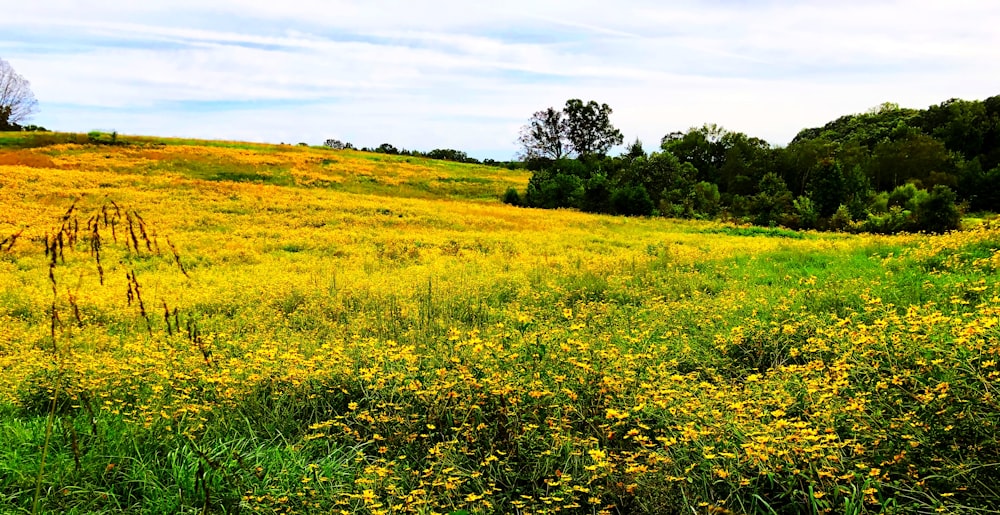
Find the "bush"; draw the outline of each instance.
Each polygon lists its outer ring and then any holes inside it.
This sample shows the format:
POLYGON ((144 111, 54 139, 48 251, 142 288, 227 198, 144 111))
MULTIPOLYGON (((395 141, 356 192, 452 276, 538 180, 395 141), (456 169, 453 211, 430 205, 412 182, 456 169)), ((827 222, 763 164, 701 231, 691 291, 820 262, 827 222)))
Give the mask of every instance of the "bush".
POLYGON ((629 185, 616 190, 612 193, 611 202, 615 213, 628 216, 648 216, 653 213, 654 205, 646 189, 641 185, 629 185))
POLYGON ((578 176, 544 171, 534 172, 530 180, 525 197, 525 203, 530 206, 550 209, 570 207, 578 207, 584 192, 583 183, 578 176))
POLYGON ((610 213, 612 210, 611 198, 612 194, 609 182, 604 174, 594 174, 586 183, 582 202, 581 209, 588 212, 601 213, 610 213))
POLYGON ((909 183, 896 187, 889 195, 887 201, 887 209, 897 205, 903 209, 912 211, 915 206, 913 202, 919 192, 918 188, 913 183, 909 183))
POLYGON ((884 214, 889 212, 889 208, 888 204, 889 200, 889 196, 888 192, 881 192, 871 198, 868 207, 869 213, 876 214, 884 214))
POLYGON ((721 196, 717 185, 710 182, 703 181, 695 184, 693 189, 694 193, 694 209, 697 217, 712 218, 718 215, 721 207, 721 196))
POLYGON ((852 227, 853 221, 849 209, 844 205, 840 205, 830 219, 829 224, 830 229, 840 231, 847 231, 852 227))
POLYGON ((772 172, 765 175, 759 183, 759 193, 752 198, 750 206, 754 220, 755 225, 767 226, 781 222, 791 211, 793 200, 792 194, 788 189, 783 179, 772 172))
POLYGON ((911 224, 911 212, 902 209, 900 206, 894 206, 885 212, 874 214, 869 214, 866 220, 861 224, 860 229, 865 232, 884 234, 892 234, 908 230, 911 224))
POLYGON ((916 230, 940 233, 958 229, 961 221, 961 214, 956 204, 956 194, 948 187, 944 185, 936 185, 928 194, 917 196, 918 202, 914 214, 916 230))
POLYGON ((104 133, 96 130, 88 132, 87 136, 89 143, 97 145, 118 145, 118 136, 116 131, 109 133, 104 133))
POLYGON ((805 196, 800 196, 793 201, 793 213, 788 219, 786 225, 793 228, 800 229, 810 229, 815 228, 819 219, 819 214, 816 207, 810 198, 805 196))
POLYGON ((516 206, 522 206, 522 200, 520 195, 516 189, 510 186, 506 191, 502 197, 502 202, 509 205, 516 206))

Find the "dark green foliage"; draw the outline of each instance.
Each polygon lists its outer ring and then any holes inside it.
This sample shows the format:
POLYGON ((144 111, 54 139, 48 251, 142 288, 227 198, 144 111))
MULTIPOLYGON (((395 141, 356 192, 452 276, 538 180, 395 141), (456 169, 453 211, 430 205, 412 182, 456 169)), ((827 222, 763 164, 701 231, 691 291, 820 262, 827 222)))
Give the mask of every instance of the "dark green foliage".
POLYGON ((566 139, 575 153, 579 156, 605 155, 610 148, 623 142, 623 134, 612 125, 609 117, 613 110, 606 104, 599 104, 592 100, 585 104, 580 99, 569 99, 563 109, 566 119, 566 139))
POLYGON ((693 189, 696 179, 697 171, 690 163, 682 163, 678 158, 668 151, 651 154, 648 158, 638 158, 633 160, 623 175, 623 181, 632 184, 642 185, 649 194, 655 205, 664 204, 668 206, 667 216, 690 216, 693 208, 693 189))
POLYGON ((522 206, 522 200, 520 195, 516 189, 512 187, 507 189, 502 198, 502 202, 509 205, 518 206, 522 206))
POLYGON ((626 152, 622 156, 623 159, 630 162, 636 159, 646 157, 647 155, 640 140, 637 139, 627 147, 626 152))
POLYGON ((581 158, 596 156, 604 156, 610 148, 623 142, 623 134, 610 123, 611 108, 606 104, 599 104, 592 100, 586 103, 578 99, 569 99, 561 111, 551 107, 533 114, 528 124, 522 127, 518 140, 522 148, 521 153, 523 158, 528 159, 545 158, 559 160, 572 153, 581 158))
POLYGON ((584 194, 581 209, 588 212, 603 213, 608 213, 612 212, 611 198, 612 194, 611 185, 606 176, 602 174, 595 174, 585 184, 584 194))
POLYGON ((759 192, 753 199, 751 203, 754 216, 754 223, 758 225, 779 225, 791 210, 794 198, 781 177, 774 173, 768 173, 761 180, 759 186, 759 192))
POLYGON ((861 224, 860 230, 871 233, 884 234, 892 234, 908 230, 911 225, 910 212, 904 210, 899 206, 895 206, 882 213, 874 214, 869 214, 866 220, 861 224))
POLYGON ((652 214, 654 207, 653 202, 645 188, 641 185, 629 185, 618 189, 613 192, 611 196, 611 203, 616 214, 628 216, 647 216, 652 214))
POLYGON ((675 132, 666 135, 661 141, 661 148, 676 156, 681 161, 692 164, 698 171, 700 180, 711 182, 718 184, 720 180, 719 170, 724 162, 726 150, 721 141, 724 129, 714 124, 707 124, 699 128, 692 128, 685 133, 675 132))
POLYGON ((984 153, 984 143, 992 136, 991 131, 996 131, 993 120, 988 116, 986 103, 956 99, 951 99, 920 112, 914 123, 924 132, 942 143, 949 150, 970 157, 978 156, 984 153))
POLYGON ((535 158, 530 158, 523 161, 525 169, 534 172, 542 171, 551 168, 556 161, 545 157, 533 157, 535 158))
POLYGON ((728 131, 714 124, 707 124, 699 128, 691 128, 685 133, 676 132, 666 135, 661 142, 661 148, 675 155, 681 162, 691 164, 697 171, 696 180, 716 183, 722 193, 745 195, 753 195, 755 186, 767 171, 773 167, 774 152, 768 143, 758 138, 750 137, 742 133, 728 131))
POLYGON ((753 185, 758 184, 766 173, 773 171, 774 153, 769 144, 763 140, 735 132, 727 132, 722 138, 721 142, 725 149, 725 158, 720 170, 722 184, 727 192, 747 195, 753 193, 753 185))
POLYGON ((1000 165, 987 171, 983 171, 979 158, 963 163, 961 175, 957 189, 958 196, 968 201, 971 210, 980 211, 1000 212, 1000 165))
POLYGON ((818 164, 816 170, 811 174, 813 178, 810 188, 811 192, 810 198, 819 216, 824 217, 829 217, 846 201, 847 193, 844 174, 838 161, 830 159, 825 159, 818 164))
POLYGON ((776 169, 786 182, 786 184, 795 195, 807 195, 814 174, 817 170, 819 163, 834 159, 839 149, 839 145, 823 139, 810 139, 791 143, 788 147, 779 150, 776 161, 776 169))
POLYGON ((786 229, 770 227, 736 227, 724 226, 724 227, 708 229, 702 232, 714 234, 722 234, 735 236, 758 237, 776 237, 794 239, 804 239, 807 237, 802 233, 786 229))
POLYGON ((589 162, 581 159, 562 159, 552 163, 550 170, 554 171, 559 174, 563 174, 573 176, 582 180, 588 179, 595 171, 597 163, 593 162, 589 162))
POLYGON ((911 210, 914 208, 913 199, 917 196, 918 190, 914 184, 910 183, 898 187, 891 191, 888 196, 887 203, 887 208, 898 207, 911 210))
POLYGON ((720 212, 721 204, 721 196, 717 185, 706 181, 697 182, 693 187, 693 207, 696 214, 708 218, 715 217, 720 212))
POLYGON ((926 182, 934 173, 952 175, 957 171, 951 155, 942 143, 929 136, 919 133, 911 132, 897 140, 880 142, 873 150, 870 177, 873 184, 881 190, 887 190, 911 181, 926 182))
POLYGON ((1000 211, 1000 96, 980 101, 950 100, 922 111, 885 103, 864 113, 844 116, 819 128, 802 130, 787 148, 772 148, 767 142, 711 124, 665 135, 661 142, 662 151, 647 154, 637 139, 618 158, 602 157, 593 145, 569 139, 570 127, 597 127, 609 108, 572 99, 562 112, 552 110, 550 118, 558 122, 563 152, 576 151, 578 160, 533 158, 525 165, 536 173, 528 192, 528 203, 535 206, 574 207, 591 212, 634 213, 635 186, 642 186, 655 209, 663 216, 685 218, 731 217, 740 221, 797 228, 826 228, 887 233, 902 231, 943 231, 957 227, 961 209, 1000 211), (579 177, 582 190, 573 180, 561 176, 579 177))
POLYGON ((469 157, 465 152, 453 149, 435 149, 426 153, 425 157, 435 159, 466 163, 478 164, 479 160, 469 157))
POLYGON ((91 131, 87 134, 88 142, 97 145, 117 145, 121 144, 125 145, 129 143, 123 140, 119 140, 117 131, 106 133, 94 130, 96 131, 91 131))
POLYGON ((901 108, 896 104, 886 102, 865 113, 843 116, 819 128, 804 129, 793 139, 792 144, 808 140, 822 139, 833 143, 844 144, 850 141, 855 141, 870 148, 883 141, 892 137, 893 133, 900 125, 909 126, 918 117, 919 111, 901 108))
POLYGON ((867 213, 867 208, 873 194, 870 184, 862 169, 858 164, 853 167, 843 169, 844 183, 844 187, 846 195, 845 202, 852 215, 856 219, 863 218, 867 213))
POLYGON ((977 191, 979 197, 978 208, 988 210, 994 212, 1000 212, 1000 165, 983 174, 977 191))
POLYGON ((400 150, 394 146, 388 143, 384 143, 373 150, 378 153, 383 153, 387 154, 396 155, 400 154, 400 150))
POLYGON ((10 120, 11 114, 11 108, 8 106, 0 106, 0 131, 20 131, 21 129, 19 125, 15 123, 10 120))
POLYGON ((934 233, 941 233, 960 228, 961 215, 955 204, 956 195, 948 186, 937 185, 926 195, 921 198, 915 209, 916 226, 919 230, 934 233))
POLYGON ((956 203, 957 195, 945 185, 937 185, 929 191, 920 189, 911 183, 896 188, 890 193, 876 196, 871 205, 875 208, 858 229, 868 232, 889 234, 902 231, 915 232, 919 231, 940 233, 959 228, 961 220, 961 213, 956 203))
POLYGON ((829 228, 836 231, 848 231, 852 228, 853 220, 849 210, 846 206, 842 205, 841 204, 830 218, 829 223, 829 228))
POLYGON ((529 182, 525 198, 525 204, 529 206, 551 209, 557 208, 578 207, 584 192, 582 180, 575 175, 553 171, 539 171, 534 174, 529 182))
POLYGON ((786 222, 789 227, 800 229, 811 229, 816 227, 819 220, 819 213, 810 198, 805 196, 800 196, 793 201, 791 216, 786 218, 786 222))

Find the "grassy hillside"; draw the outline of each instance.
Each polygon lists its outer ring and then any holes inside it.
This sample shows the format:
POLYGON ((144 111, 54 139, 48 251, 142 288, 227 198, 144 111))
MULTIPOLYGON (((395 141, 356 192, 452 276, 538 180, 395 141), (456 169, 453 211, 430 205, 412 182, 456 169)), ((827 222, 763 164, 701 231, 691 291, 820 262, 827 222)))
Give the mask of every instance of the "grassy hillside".
POLYGON ((494 200, 510 185, 524 185, 527 175, 491 168, 310 148, 144 140, 131 145, 57 145, 0 149, 0 509, 2 512, 103 513, 643 513, 956 512, 1000 509, 996 358, 1000 351, 999 230, 987 227, 943 236, 864 237, 512 208, 494 200))
POLYGON ((52 133, 0 133, 0 164, 47 169, 55 168, 90 172, 105 171, 128 175, 150 176, 321 188, 347 192, 422 198, 447 198, 494 201, 509 187, 525 189, 530 174, 487 166, 471 165, 429 159, 314 147, 258 144, 220 141, 200 141, 132 136, 112 139, 110 135, 94 136, 52 133), (87 144, 93 140, 101 143, 96 145, 87 144))

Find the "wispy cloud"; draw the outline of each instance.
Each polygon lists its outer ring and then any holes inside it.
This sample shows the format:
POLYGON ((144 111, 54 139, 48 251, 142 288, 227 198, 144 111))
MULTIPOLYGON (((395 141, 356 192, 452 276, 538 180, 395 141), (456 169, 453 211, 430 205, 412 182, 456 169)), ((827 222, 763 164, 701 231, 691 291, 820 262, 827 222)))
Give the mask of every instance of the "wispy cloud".
POLYGON ((370 146, 386 141, 409 148, 454 147, 482 156, 512 157, 517 129, 534 111, 575 97, 606 102, 616 109, 612 119, 629 136, 655 143, 664 133, 711 121, 782 144, 800 129, 889 100, 920 108, 952 97, 977 98, 999 94, 1000 72, 993 64, 1000 55, 1000 4, 972 1, 847 0, 839 3, 782 0, 683 2, 630 1, 614 5, 593 1, 512 1, 485 9, 457 1, 279 2, 254 0, 115 2, 54 0, 19 4, 0 18, 0 55, 31 81, 42 108, 36 122, 63 130, 117 129, 121 132, 278 141, 319 141, 332 136, 370 146))

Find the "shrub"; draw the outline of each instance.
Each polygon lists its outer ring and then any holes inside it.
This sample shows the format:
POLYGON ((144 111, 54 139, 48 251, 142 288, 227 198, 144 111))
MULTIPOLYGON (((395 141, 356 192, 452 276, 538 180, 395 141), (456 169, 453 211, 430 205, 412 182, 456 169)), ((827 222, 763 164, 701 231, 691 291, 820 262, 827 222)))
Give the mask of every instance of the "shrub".
POLYGON ((97 145, 114 145, 118 144, 118 138, 117 131, 114 131, 109 134, 94 130, 87 133, 88 142, 97 145))
POLYGON ((531 206, 551 209, 555 208, 578 207, 584 192, 583 183, 578 176, 566 174, 541 171, 534 173, 530 180, 525 197, 526 204, 531 206))
POLYGON ((512 187, 509 187, 504 194, 501 199, 504 204, 515 206, 522 206, 522 200, 520 195, 516 189, 512 187))
POLYGON ((830 219, 829 224, 830 229, 840 231, 847 231, 852 227, 853 221, 849 209, 844 205, 840 205, 830 219))
POLYGON ((582 202, 581 209, 588 212, 603 213, 608 213, 612 211, 611 198, 612 193, 609 182, 604 174, 595 174, 586 183, 582 202))
POLYGON ((808 229, 815 228, 819 219, 819 214, 814 204, 810 198, 805 196, 800 196, 793 201, 793 213, 788 220, 788 225, 794 228, 803 229, 808 229))
POLYGON ((961 214, 956 204, 956 194, 948 187, 944 185, 936 185, 928 194, 919 196, 914 215, 916 228, 920 230, 935 233, 941 233, 958 229, 961 221, 961 214))
POLYGON ((782 221, 791 210, 793 201, 792 193, 788 189, 783 179, 773 172, 764 175, 759 184, 759 193, 752 198, 751 208, 755 224, 765 226, 775 224, 782 221))
POLYGON ((887 208, 898 206, 904 209, 912 211, 914 209, 913 200, 917 197, 919 190, 913 183, 909 183, 896 187, 889 195, 887 201, 887 208))
POLYGON ((717 185, 710 182, 703 181, 695 184, 693 189, 694 195, 694 208, 696 216, 708 218, 712 218, 719 214, 721 203, 721 196, 717 185))
POLYGON ((611 197, 611 203, 616 214, 631 216, 648 216, 653 213, 654 205, 646 189, 642 185, 624 186, 614 191, 611 197))
POLYGON ((865 232, 884 234, 892 234, 903 231, 908 230, 911 224, 911 212, 902 209, 900 206, 894 206, 886 212, 875 214, 869 214, 866 220, 861 224, 860 229, 865 232))

